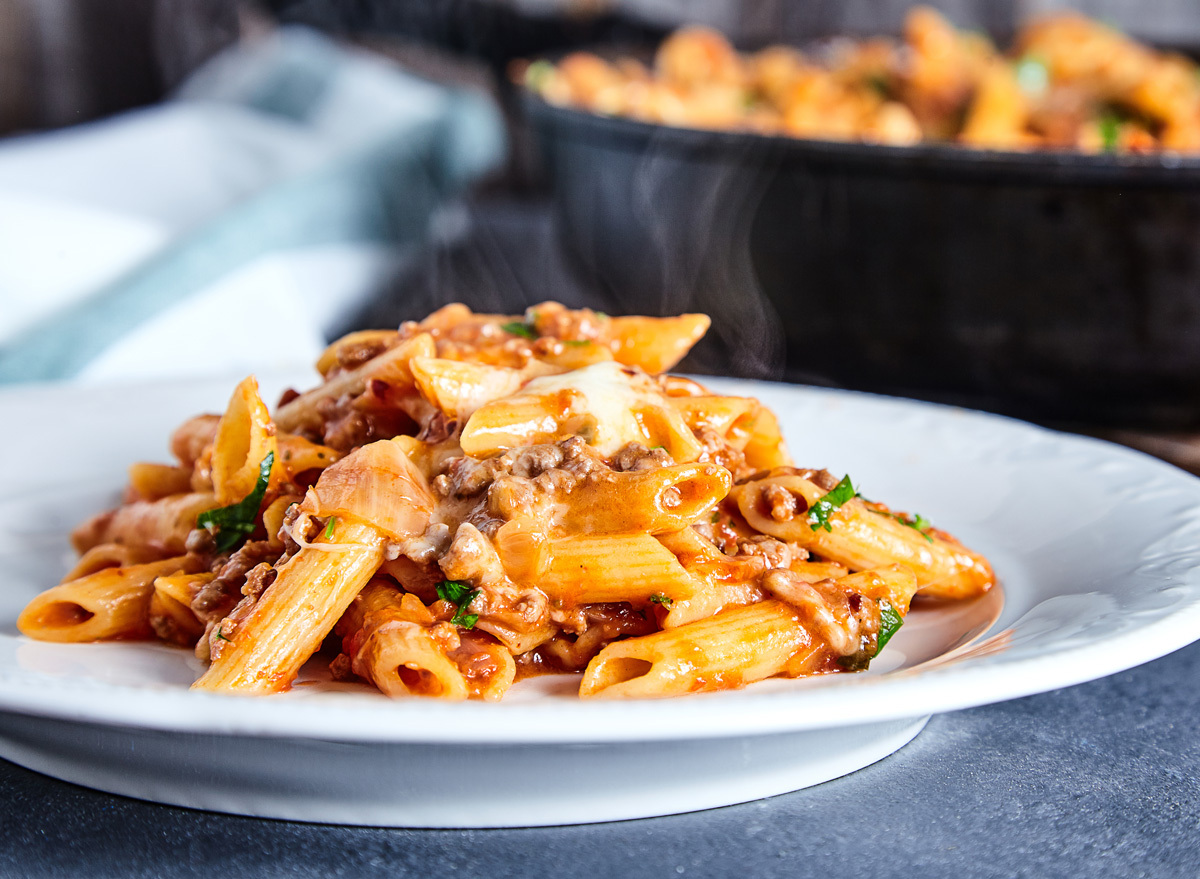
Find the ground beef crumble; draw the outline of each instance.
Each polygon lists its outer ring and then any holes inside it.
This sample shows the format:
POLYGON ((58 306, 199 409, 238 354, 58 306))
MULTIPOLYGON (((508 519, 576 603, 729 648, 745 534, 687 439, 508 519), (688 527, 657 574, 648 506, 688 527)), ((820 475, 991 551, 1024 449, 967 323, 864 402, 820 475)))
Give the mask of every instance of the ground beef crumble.
POLYGON ((203 586, 192 600, 191 609, 202 622, 217 620, 227 615, 243 594, 249 572, 260 566, 270 567, 266 562, 274 561, 278 554, 278 548, 267 541, 251 541, 227 558, 218 555, 214 560, 215 578, 203 586))

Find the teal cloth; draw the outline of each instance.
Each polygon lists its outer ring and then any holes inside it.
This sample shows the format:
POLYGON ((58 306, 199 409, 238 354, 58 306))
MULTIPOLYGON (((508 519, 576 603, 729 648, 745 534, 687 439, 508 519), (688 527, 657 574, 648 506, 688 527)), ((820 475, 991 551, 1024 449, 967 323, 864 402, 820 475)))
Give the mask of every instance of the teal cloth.
MULTIPOLYGON (((320 167, 270 187, 168 245, 164 250, 64 313, 56 314, 0 350, 0 383, 69 379, 133 328, 167 308, 205 289, 224 275, 272 251, 347 242, 384 242, 402 246, 421 241, 436 207, 502 161, 505 143, 502 119, 491 101, 481 94, 436 86, 389 68, 385 78, 401 99, 392 103, 393 120, 371 120, 371 132, 363 143, 354 143, 320 167), (405 89, 414 95, 412 112, 394 111, 404 105, 405 89)), ((244 106, 303 124, 323 108, 347 54, 326 39, 305 33, 285 41, 284 50, 233 97, 244 106)))

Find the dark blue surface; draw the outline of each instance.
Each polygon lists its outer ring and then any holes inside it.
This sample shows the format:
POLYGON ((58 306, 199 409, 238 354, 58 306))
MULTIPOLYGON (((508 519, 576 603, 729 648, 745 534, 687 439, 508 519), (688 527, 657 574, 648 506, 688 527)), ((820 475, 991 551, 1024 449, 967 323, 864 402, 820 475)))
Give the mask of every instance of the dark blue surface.
POLYGON ((682 816, 578 827, 483 831, 418 831, 320 826, 232 817, 148 804, 74 787, 0 761, 0 876, 183 877, 281 876, 296 877, 569 877, 708 876, 948 877, 1200 877, 1200 644, 1148 665, 1079 687, 934 718, 911 745, 880 763, 824 785, 768 800, 682 816))

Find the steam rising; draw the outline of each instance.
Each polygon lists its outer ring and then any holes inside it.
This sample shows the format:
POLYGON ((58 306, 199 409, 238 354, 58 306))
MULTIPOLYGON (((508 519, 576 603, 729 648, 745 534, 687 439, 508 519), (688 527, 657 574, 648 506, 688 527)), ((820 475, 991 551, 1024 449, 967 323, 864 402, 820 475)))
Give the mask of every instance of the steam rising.
MULTIPOLYGON (((611 290, 625 311, 648 310, 662 315, 696 310, 710 315, 714 322, 707 341, 688 365, 703 372, 775 379, 783 376, 785 351, 781 322, 761 290, 750 259, 752 224, 768 175, 761 150, 750 144, 734 154, 728 148, 717 160, 659 146, 657 139, 636 161, 632 195, 637 227, 633 234, 643 235, 649 246, 637 251, 647 254, 641 265, 626 265, 626 279, 637 278, 624 289, 611 290)), ((612 270, 597 264, 601 276, 612 270)))
POLYGON ((781 321, 763 293, 749 256, 754 218, 771 170, 770 160, 754 145, 731 159, 728 146, 719 159, 655 140, 645 149, 621 153, 609 144, 571 144, 568 165, 560 161, 554 172, 554 210, 546 211, 544 203, 494 199, 444 209, 435 221, 432 245, 396 279, 390 292, 346 328, 395 325, 401 320, 418 318, 449 301, 461 301, 478 311, 517 313, 547 298, 612 313, 663 315, 703 311, 714 319, 709 335, 681 365, 680 370, 774 379, 784 375, 785 351, 781 321))

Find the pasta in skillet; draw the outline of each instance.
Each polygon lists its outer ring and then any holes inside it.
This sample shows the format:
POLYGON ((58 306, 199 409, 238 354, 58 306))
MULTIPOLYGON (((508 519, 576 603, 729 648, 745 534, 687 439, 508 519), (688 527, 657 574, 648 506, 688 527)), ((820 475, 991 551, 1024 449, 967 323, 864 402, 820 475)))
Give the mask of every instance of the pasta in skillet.
POLYGON ((805 52, 779 44, 748 55, 737 52, 720 33, 703 27, 684 27, 665 39, 649 67, 631 56, 610 61, 586 52, 571 53, 556 64, 538 60, 515 71, 526 86, 551 103, 672 126, 747 131, 803 138, 899 145, 939 142, 992 150, 1066 149, 1089 153, 1200 152, 1200 66, 1184 55, 1154 50, 1103 22, 1067 10, 1035 18, 1019 30, 1008 53, 1000 51, 983 33, 958 29, 933 8, 918 6, 908 12, 900 39, 834 40, 805 52))
POLYGON ((286 690, 322 645, 335 644, 334 676, 367 681, 387 696, 498 700, 520 676, 551 672, 581 672, 581 697, 649 697, 734 688, 776 675, 792 677, 864 669, 902 623, 916 594, 961 600, 987 592, 994 580, 988 562, 924 520, 860 498, 849 478, 792 466, 776 417, 755 399, 713 394, 695 381, 665 374, 707 330, 707 317, 613 317, 547 302, 518 317, 478 314, 455 304, 397 330, 354 333, 332 344, 316 365, 324 382, 303 394, 288 392, 272 414, 251 376, 236 387, 224 414, 190 418, 171 438, 174 465, 135 464, 124 504, 84 523, 72 535, 82 559, 63 581, 32 600, 18 619, 19 630, 33 638, 62 642, 154 637, 192 649, 208 664, 195 689, 263 695, 286 690))

